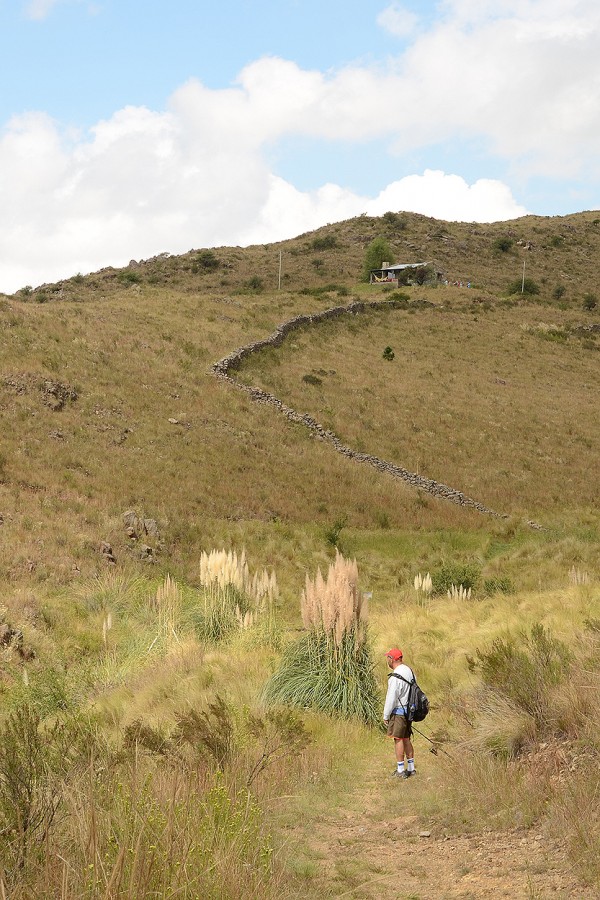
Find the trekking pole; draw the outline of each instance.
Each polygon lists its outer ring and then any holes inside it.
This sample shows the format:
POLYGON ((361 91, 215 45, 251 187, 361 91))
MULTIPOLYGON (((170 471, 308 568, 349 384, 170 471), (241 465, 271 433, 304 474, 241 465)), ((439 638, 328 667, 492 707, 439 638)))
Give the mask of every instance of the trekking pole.
POLYGON ((452 759, 451 755, 446 751, 442 748, 437 746, 435 742, 412 725, 412 730, 418 734, 423 737, 432 745, 430 751, 432 754, 437 756, 440 751, 449 758, 452 759))

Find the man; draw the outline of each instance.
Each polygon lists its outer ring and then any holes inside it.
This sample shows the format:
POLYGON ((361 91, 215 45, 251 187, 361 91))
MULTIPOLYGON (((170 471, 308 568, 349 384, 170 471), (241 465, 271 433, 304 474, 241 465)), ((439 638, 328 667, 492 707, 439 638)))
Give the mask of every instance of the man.
POLYGON ((387 665, 392 671, 388 676, 388 685, 383 714, 383 719, 387 727, 387 735, 394 739, 397 768, 393 775, 400 778, 406 779, 416 774, 414 762, 414 749, 411 741, 412 727, 406 716, 410 686, 415 677, 411 669, 403 663, 403 655, 401 649, 393 648, 386 652, 387 665))

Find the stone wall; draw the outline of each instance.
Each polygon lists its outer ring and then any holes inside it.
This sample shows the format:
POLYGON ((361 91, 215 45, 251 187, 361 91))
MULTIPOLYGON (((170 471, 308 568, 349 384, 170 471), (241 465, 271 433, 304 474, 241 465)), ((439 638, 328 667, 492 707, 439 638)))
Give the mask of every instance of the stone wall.
MULTIPOLYGON (((331 444, 337 452, 352 460, 370 465, 381 472, 403 481, 434 496, 497 518, 508 518, 447 485, 424 477, 372 455, 356 451, 344 445, 334 432, 326 429, 308 414, 302 414, 289 407, 269 392, 244 384, 229 374, 236 371, 244 359, 267 348, 280 346, 286 337, 294 330, 342 316, 355 315, 373 310, 407 308, 406 300, 389 300, 369 302, 354 301, 346 306, 337 306, 312 315, 299 315, 279 325, 273 334, 264 339, 242 346, 211 366, 212 374, 246 392, 254 401, 272 406, 291 421, 305 426, 319 439, 331 444)), ((529 522, 530 527, 539 528, 535 523, 529 522)), ((435 305, 422 300, 420 304, 435 305)))

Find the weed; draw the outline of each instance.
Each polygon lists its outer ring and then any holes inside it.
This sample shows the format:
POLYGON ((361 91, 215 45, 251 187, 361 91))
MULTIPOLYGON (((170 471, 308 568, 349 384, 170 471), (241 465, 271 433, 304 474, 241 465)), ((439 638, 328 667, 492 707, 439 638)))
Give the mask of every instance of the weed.
POLYGON ((311 385, 316 386, 322 385, 322 379, 312 374, 308 373, 302 377, 302 381, 306 383, 311 385))
POLYGON ((324 536, 326 543, 332 547, 339 548, 341 532, 347 525, 347 516, 343 516, 336 519, 333 524, 325 529, 324 536))

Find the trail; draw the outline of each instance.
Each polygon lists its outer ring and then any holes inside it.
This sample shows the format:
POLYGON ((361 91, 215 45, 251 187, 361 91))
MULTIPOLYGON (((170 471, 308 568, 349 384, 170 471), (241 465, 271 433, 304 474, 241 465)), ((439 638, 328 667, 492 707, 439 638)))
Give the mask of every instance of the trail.
POLYGON ((564 848, 546 834, 542 827, 498 832, 487 830, 467 835, 448 835, 440 825, 426 823, 418 814, 420 794, 433 789, 426 765, 416 777, 405 781, 391 777, 392 757, 390 753, 387 765, 378 758, 371 771, 357 774, 357 787, 342 806, 336 806, 316 823, 298 823, 293 830, 292 839, 298 839, 316 870, 307 885, 305 896, 314 898, 343 897, 364 900, 390 895, 397 900, 430 900, 496 898, 548 900, 598 900, 598 891, 581 884, 573 873, 564 848))

